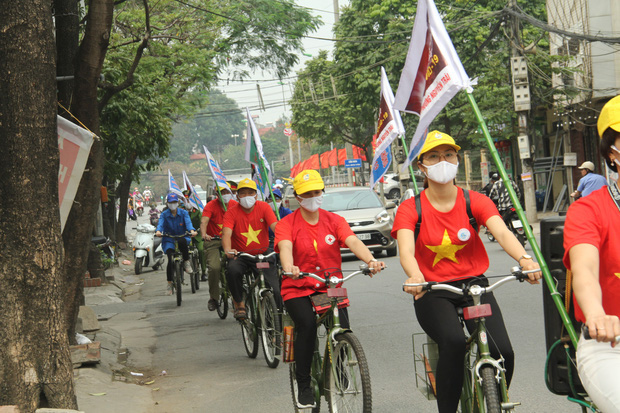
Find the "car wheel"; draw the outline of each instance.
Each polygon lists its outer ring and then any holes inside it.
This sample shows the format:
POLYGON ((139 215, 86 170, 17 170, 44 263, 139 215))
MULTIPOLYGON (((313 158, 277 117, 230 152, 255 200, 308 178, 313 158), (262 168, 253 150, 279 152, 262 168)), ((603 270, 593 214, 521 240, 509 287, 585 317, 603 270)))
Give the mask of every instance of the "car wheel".
POLYGON ((395 189, 390 190, 387 197, 391 199, 399 199, 400 197, 400 190, 397 188, 393 188, 395 189))

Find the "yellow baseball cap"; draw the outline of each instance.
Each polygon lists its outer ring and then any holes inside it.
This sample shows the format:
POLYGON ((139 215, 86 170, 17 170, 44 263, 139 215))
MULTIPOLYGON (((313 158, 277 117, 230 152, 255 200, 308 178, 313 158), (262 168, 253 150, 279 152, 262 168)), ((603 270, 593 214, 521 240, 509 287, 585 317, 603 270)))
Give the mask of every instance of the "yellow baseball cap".
POLYGON ((323 181, 318 171, 314 170, 303 170, 294 178, 293 185, 294 189, 297 194, 302 194, 310 191, 317 190, 323 190, 325 186, 323 181))
POLYGON ((248 178, 245 178, 238 183, 237 188, 238 191, 242 189, 243 188, 249 188, 254 190, 257 191, 257 187, 256 183, 252 180, 248 178))
POLYGON ((608 101, 604 106, 600 114, 598 119, 597 126, 599 137, 602 137, 603 133, 610 127, 615 131, 620 132, 620 95, 608 101))
POLYGON ((435 130, 431 132, 427 135, 426 140, 418 156, 418 157, 423 154, 441 145, 448 145, 452 147, 457 151, 461 149, 461 147, 455 143, 454 139, 450 136, 444 133, 435 130))

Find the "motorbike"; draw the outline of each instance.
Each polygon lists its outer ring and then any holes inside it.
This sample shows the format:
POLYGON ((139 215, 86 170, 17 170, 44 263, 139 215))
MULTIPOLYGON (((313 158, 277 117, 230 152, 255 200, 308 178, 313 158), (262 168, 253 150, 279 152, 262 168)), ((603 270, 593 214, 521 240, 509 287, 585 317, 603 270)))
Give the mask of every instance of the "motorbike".
POLYGON ((157 227, 159 219, 159 211, 157 210, 150 210, 149 212, 150 220, 150 224, 156 227, 157 227))
POLYGON ((91 242, 97 246, 101 253, 102 258, 102 262, 104 269, 108 269, 116 262, 115 247, 110 238, 103 236, 95 236, 91 238, 91 242))
POLYGON ((133 247, 135 262, 135 274, 138 275, 142 272, 143 267, 152 267, 153 270, 157 270, 164 264, 165 255, 161 246, 162 241, 162 237, 155 237, 156 228, 149 224, 141 224, 137 226, 137 234, 133 243, 133 247))
POLYGON ((142 216, 143 212, 144 212, 143 203, 141 200, 137 200, 136 203, 136 212, 138 216, 142 216))
POLYGON ((522 223, 518 216, 514 207, 511 207, 508 214, 504 219, 507 226, 513 233, 517 238, 524 247, 527 239, 522 223))

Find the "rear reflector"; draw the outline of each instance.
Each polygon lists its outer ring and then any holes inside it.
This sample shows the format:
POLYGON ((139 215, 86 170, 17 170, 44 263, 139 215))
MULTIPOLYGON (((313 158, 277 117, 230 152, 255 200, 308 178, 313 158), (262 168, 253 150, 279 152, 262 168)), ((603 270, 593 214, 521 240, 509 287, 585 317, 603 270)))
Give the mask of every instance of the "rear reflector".
POLYGON ((467 307, 463 309, 463 318, 466 320, 475 319, 485 317, 492 315, 492 310, 490 304, 481 304, 483 305, 473 306, 467 307))

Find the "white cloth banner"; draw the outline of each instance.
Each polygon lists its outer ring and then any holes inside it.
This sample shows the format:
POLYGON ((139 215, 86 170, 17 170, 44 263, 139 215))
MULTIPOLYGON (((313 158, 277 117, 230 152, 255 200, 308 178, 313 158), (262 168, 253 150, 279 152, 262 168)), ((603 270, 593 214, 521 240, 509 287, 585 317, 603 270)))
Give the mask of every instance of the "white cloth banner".
POLYGON ((64 229, 65 224, 69 214, 85 168, 93 141, 94 134, 83 128, 57 115, 58 144, 60 155, 60 161, 58 177, 59 200, 61 223, 61 229, 64 229))
POLYGON ((456 93, 462 89, 471 87, 471 83, 461 63, 457 53, 445 28, 433 0, 418 0, 417 11, 407 57, 396 94, 393 107, 398 110, 419 115, 420 119, 410 145, 409 162, 402 165, 402 170, 406 170, 408 165, 417 155, 421 147, 420 142, 425 136, 428 126, 456 93))

